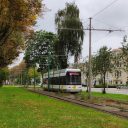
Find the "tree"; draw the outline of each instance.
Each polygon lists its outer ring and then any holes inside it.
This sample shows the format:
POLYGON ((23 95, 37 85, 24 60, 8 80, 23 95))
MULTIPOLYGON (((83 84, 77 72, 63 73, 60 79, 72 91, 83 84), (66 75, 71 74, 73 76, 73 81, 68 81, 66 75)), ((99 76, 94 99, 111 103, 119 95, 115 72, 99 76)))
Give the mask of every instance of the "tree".
POLYGON ((25 43, 23 35, 19 32, 16 33, 14 33, 10 36, 10 40, 9 38, 8 41, 1 46, 0 47, 0 52, 1 50, 0 55, 0 68, 6 67, 7 65, 12 63, 12 60, 14 60, 24 48, 24 41, 25 43))
POLYGON ((27 83, 27 79, 28 69, 26 68, 26 64, 23 60, 19 65, 16 66, 11 68, 9 71, 10 78, 10 82, 14 84, 26 84, 27 83))
POLYGON ((3 82, 5 79, 6 81, 9 74, 9 72, 8 68, 3 68, 1 69, 0 70, 0 88, 3 84, 3 82))
POLYGON ((98 53, 95 57, 95 61, 92 62, 95 64, 92 64, 96 66, 94 66, 95 68, 94 69, 96 73, 96 74, 100 74, 102 79, 103 79, 103 84, 104 88, 103 93, 106 93, 106 88, 105 90, 106 86, 106 82, 105 84, 106 77, 106 73, 111 71, 113 66, 112 65, 111 60, 112 56, 110 48, 109 50, 106 46, 103 46, 98 52, 98 53))
POLYGON ((17 31, 24 31, 22 32, 28 31, 28 28, 35 24, 36 17, 38 16, 41 10, 41 0, 9 0, 0 0, 0 32, 0 45, 1 45, 6 42, 6 41, 12 33, 12 32, 17 31))
POLYGON ((124 36, 123 42, 122 45, 122 57, 124 64, 125 69, 124 69, 128 74, 128 45, 127 36, 124 36))
MULTIPOLYGON (((87 91, 88 93, 88 88, 89 82, 88 84, 89 74, 89 65, 88 58, 87 60, 88 57, 87 55, 87 58, 86 57, 83 61, 83 63, 75 64, 72 66, 75 68, 79 68, 81 70, 82 76, 84 78, 81 78, 85 80, 81 82, 85 82, 83 84, 85 83, 87 86, 87 91)), ((92 63, 92 77, 95 78, 97 74, 96 66, 96 62, 95 64, 96 60, 95 56, 92 56, 92 61, 91 59, 92 63)))
POLYGON ((24 41, 23 39, 30 33, 31 33, 32 29, 31 27, 36 24, 37 15, 38 17, 41 11, 41 0, 4 0, 0 0, 0 52, 0 68, 4 67, 13 62, 11 61, 16 58, 19 54, 21 51, 24 41), (8 53, 8 51, 10 52, 12 53, 8 53))
POLYGON ((54 68, 58 65, 57 58, 59 56, 56 56, 55 46, 57 41, 57 36, 54 34, 50 32, 42 31, 38 31, 34 33, 27 42, 27 48, 25 52, 25 58, 24 56, 25 62, 26 62, 28 67, 32 67, 33 66, 37 63, 39 64, 39 70, 42 74, 43 76, 43 73, 48 71, 48 66, 49 64, 49 69, 53 69, 54 68))
MULTIPOLYGON (((57 28, 58 38, 59 36, 58 50, 58 54, 60 54, 68 56, 70 53, 70 55, 74 55, 74 61, 77 62, 77 61, 82 49, 82 47, 84 36, 83 25, 81 20, 80 19, 79 14, 79 10, 75 3, 66 3, 66 5, 65 9, 59 10, 56 15, 55 19, 55 23, 57 28), (67 28, 67 29, 63 29, 63 28, 67 28), (71 29, 68 29, 69 27, 71 29)), ((61 63, 63 68, 65 68, 67 65, 67 61, 68 57, 67 59, 66 57, 65 62, 61 63)), ((60 62, 62 61, 60 58, 60 62)))
POLYGON ((39 83, 40 81, 40 73, 38 72, 37 71, 34 67, 30 67, 28 71, 28 76, 31 82, 33 79, 33 83, 36 82, 34 83, 39 83))
MULTIPOLYGON (((83 70, 86 77, 87 87, 87 91, 88 93, 89 85, 88 81, 89 77, 89 63, 88 59, 85 59, 84 65, 85 69, 86 70, 83 70)), ((92 77, 93 79, 98 75, 96 67, 96 56, 92 56, 91 65, 92 63, 92 77)))

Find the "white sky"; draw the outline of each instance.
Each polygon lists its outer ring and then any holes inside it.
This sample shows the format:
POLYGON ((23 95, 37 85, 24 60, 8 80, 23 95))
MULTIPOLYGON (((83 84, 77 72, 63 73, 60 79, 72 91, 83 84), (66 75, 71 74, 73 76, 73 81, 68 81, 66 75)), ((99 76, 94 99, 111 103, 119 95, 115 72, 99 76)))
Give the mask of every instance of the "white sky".
MULTIPOLYGON (((87 28, 89 24, 89 22, 88 18, 91 17, 92 17, 92 27, 95 28, 116 29, 120 29, 127 30, 124 32, 114 32, 110 33, 106 32, 92 32, 92 53, 96 52, 101 47, 105 45, 109 47, 110 48, 116 48, 121 47, 121 43, 123 36, 127 34, 128 28, 128 0, 119 0, 116 2, 111 6, 95 17, 94 18, 93 17, 95 14, 101 10, 114 1, 115 0, 43 0, 43 4, 45 4, 47 8, 48 8, 52 11, 44 12, 44 16, 41 18, 39 18, 37 24, 35 28, 37 30, 44 30, 54 32, 56 32, 54 20, 55 20, 55 12, 56 14, 59 9, 64 9, 66 1, 67 2, 75 2, 78 7, 80 10, 80 18, 83 22, 84 26, 84 28, 87 28)), ((82 58, 86 57, 88 54, 88 46, 89 42, 88 35, 88 31, 85 31, 85 38, 84 38, 82 54, 82 58)), ((23 56, 23 55, 24 54, 20 55, 20 59, 17 60, 17 62, 21 60, 23 56)))

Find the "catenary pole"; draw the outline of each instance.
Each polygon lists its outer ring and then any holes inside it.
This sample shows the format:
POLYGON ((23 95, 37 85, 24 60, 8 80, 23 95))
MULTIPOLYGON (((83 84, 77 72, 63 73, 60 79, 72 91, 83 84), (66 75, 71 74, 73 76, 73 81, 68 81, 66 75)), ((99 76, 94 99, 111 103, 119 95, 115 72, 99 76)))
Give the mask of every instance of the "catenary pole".
POLYGON ((110 34, 110 32, 119 31, 124 31, 120 29, 106 29, 102 28, 104 29, 96 28, 97 29, 93 28, 92 27, 92 19, 90 16, 89 21, 89 28, 80 29, 74 28, 58 28, 56 29, 65 30, 72 30, 81 31, 82 30, 87 31, 85 30, 89 31, 89 73, 88 86, 89 90, 88 91, 89 93, 88 98, 91 99, 91 94, 92 80, 92 66, 91 61, 92 57, 91 53, 92 55, 91 51, 92 51, 91 47, 92 43, 92 31, 108 31, 110 34))
POLYGON ((89 83, 88 81, 89 93, 88 97, 90 100, 91 96, 91 88, 92 84, 91 86, 92 81, 91 77, 92 79, 92 75, 90 74, 92 74, 91 61, 91 24, 92 18, 89 18, 89 23, 90 21, 89 26, 89 83))

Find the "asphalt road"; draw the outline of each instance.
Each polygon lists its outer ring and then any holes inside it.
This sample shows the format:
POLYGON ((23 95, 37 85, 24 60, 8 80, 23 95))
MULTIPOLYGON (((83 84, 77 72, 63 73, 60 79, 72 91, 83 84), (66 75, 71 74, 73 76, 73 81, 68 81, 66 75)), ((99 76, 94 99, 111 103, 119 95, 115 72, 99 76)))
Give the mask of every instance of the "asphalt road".
MULTIPOLYGON (((123 94, 128 95, 128 89, 122 89, 110 88, 106 88, 106 92, 108 93, 117 94, 123 94)), ((91 91, 94 92, 102 92, 103 88, 92 88, 91 91)), ((85 91, 87 90, 87 87, 83 87, 82 90, 85 91)))

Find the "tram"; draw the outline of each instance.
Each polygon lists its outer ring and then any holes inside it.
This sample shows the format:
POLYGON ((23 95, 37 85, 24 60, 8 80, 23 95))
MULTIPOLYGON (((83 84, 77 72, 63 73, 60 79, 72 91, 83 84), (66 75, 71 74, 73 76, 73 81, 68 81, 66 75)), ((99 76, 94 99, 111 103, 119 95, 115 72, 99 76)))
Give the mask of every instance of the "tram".
POLYGON ((44 89, 48 89, 49 87, 49 90, 59 90, 65 92, 78 92, 82 91, 81 78, 81 70, 79 69, 72 69, 66 68, 68 69, 65 69, 54 71, 49 72, 49 82, 48 79, 48 73, 45 73, 43 76, 43 85, 44 89))

